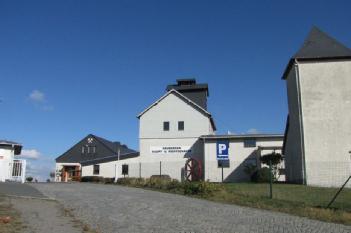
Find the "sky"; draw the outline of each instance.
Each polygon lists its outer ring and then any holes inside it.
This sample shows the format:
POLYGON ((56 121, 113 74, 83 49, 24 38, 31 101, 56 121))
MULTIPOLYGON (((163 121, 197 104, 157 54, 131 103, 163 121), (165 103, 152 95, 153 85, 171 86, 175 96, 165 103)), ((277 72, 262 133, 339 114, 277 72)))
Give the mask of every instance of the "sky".
POLYGON ((206 1, 202 0, 116 1, 72 1, 68 0, 52 1, 10 1, 0 0, 0 138, 23 143, 22 157, 27 158, 29 175, 44 181, 54 169, 54 159, 66 151, 89 133, 114 141, 120 141, 138 150, 138 120, 136 116, 166 92, 165 87, 180 78, 196 78, 198 83, 209 83, 208 110, 212 113, 218 129, 217 133, 284 133, 287 114, 286 86, 281 77, 288 60, 300 47, 312 26, 316 26, 351 48, 350 11, 351 1, 206 1))

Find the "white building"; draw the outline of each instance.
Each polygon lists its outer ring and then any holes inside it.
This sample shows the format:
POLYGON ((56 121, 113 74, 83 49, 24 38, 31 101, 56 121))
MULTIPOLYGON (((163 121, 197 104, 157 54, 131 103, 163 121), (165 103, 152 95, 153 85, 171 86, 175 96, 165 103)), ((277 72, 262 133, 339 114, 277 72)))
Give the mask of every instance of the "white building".
MULTIPOLYGON (((351 148, 351 50, 346 47, 317 28, 313 28, 301 48, 291 59, 282 77, 286 81, 287 87, 289 114, 285 135, 284 152, 286 164, 287 181, 317 186, 341 186, 351 174, 351 162, 349 152, 351 148)), ((347 185, 351 188, 351 182, 347 185)))
POLYGON ((22 149, 22 145, 18 143, 4 140, 0 140, 0 182, 11 181, 19 181, 23 183, 25 180, 26 165, 26 161, 21 159, 16 159, 15 157, 16 155, 20 155, 22 149))
MULTIPOLYGON (((260 162, 260 157, 273 152, 281 154, 282 147, 284 136, 280 134, 247 134, 245 135, 210 135, 202 136, 201 138, 204 144, 204 162, 205 160, 204 169, 204 179, 213 182, 237 182, 250 181, 250 175, 245 170, 246 166, 253 165, 259 168, 265 166, 260 162), (219 142, 228 145, 228 160, 217 160, 218 148, 219 142)), ((278 181, 285 181, 285 176, 284 161, 279 166, 278 181)))
POLYGON ((212 116, 207 110, 208 84, 197 84, 194 79, 177 80, 177 84, 168 86, 165 94, 137 116, 139 120, 139 138, 140 156, 129 158, 125 156, 118 156, 92 161, 82 163, 82 176, 94 176, 94 171, 99 167, 101 176, 118 178, 123 176, 122 166, 128 167, 127 177, 142 177, 147 178, 153 175, 168 175, 173 179, 183 180, 189 171, 185 165, 189 158, 195 159, 199 164, 201 174, 199 178, 214 182, 222 182, 222 167, 218 163, 217 158, 216 145, 224 140, 227 140, 229 149, 228 164, 223 170, 223 182, 234 182, 247 181, 250 177, 244 172, 243 168, 246 163, 253 163, 260 168, 259 155, 275 151, 280 153, 283 142, 283 135, 215 135, 216 128, 212 116), (252 142, 248 147, 247 141, 252 142))

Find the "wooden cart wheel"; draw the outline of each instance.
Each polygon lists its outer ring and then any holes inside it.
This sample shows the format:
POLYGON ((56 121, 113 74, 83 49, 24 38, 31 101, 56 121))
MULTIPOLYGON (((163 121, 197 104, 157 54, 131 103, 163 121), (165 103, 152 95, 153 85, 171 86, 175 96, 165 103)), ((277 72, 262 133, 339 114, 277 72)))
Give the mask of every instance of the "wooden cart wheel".
POLYGON ((190 158, 186 161, 185 166, 185 177, 187 181, 197 181, 201 180, 202 176, 202 162, 199 160, 194 158, 190 158))

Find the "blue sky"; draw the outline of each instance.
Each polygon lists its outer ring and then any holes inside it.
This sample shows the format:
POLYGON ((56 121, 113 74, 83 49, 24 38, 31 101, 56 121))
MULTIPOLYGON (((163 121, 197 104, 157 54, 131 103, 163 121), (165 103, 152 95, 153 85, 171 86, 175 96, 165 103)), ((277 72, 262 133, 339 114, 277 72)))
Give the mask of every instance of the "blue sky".
POLYGON ((210 91, 209 110, 214 116, 219 133, 233 132, 238 133, 256 132, 269 133, 283 133, 287 112, 287 101, 285 83, 280 78, 289 59, 298 49, 313 24, 351 48, 350 11, 351 1, 171 1, 0 1, 0 138, 21 142, 29 159, 31 174, 44 180, 54 165, 54 159, 86 135, 92 133, 110 140, 119 140, 133 148, 138 148, 138 122, 136 115, 162 95, 167 84, 174 83, 177 78, 194 77, 200 82, 208 83, 210 91))

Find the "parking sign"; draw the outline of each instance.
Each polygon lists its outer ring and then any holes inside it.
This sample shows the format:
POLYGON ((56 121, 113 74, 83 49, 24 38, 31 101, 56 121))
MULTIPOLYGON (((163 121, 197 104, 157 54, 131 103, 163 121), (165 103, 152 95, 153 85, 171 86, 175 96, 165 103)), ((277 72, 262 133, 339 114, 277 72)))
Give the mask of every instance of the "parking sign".
POLYGON ((217 141, 217 146, 216 144, 217 150, 217 160, 229 160, 229 141, 227 140, 223 140, 221 141, 217 141))

